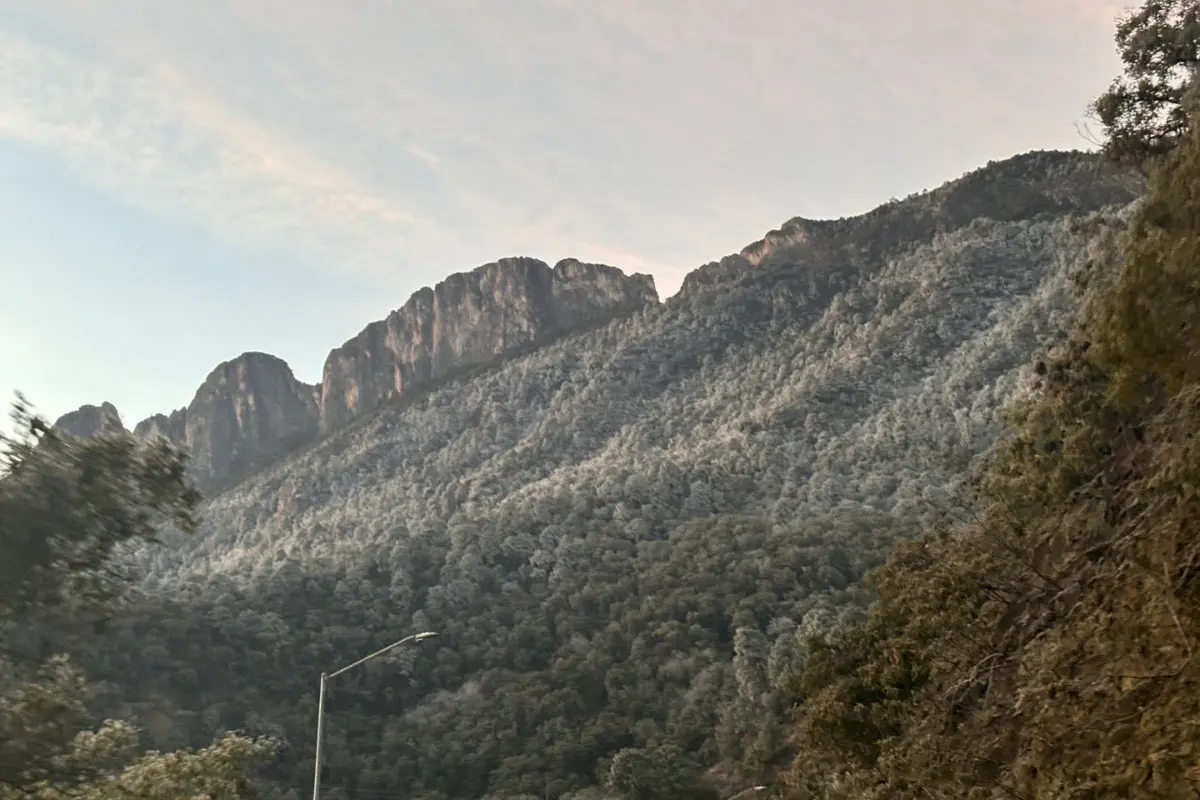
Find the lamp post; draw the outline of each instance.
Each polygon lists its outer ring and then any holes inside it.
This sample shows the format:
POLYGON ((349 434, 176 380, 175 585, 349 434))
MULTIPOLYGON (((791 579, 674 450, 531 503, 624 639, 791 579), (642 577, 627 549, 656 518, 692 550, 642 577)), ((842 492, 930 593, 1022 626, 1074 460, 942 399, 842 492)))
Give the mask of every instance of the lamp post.
POLYGON ((323 728, 326 688, 329 680, 405 644, 422 641, 437 636, 436 632, 427 631, 411 635, 397 641, 331 673, 321 673, 320 682, 314 765, 313 800, 320 800, 320 789, 322 762, 323 728))

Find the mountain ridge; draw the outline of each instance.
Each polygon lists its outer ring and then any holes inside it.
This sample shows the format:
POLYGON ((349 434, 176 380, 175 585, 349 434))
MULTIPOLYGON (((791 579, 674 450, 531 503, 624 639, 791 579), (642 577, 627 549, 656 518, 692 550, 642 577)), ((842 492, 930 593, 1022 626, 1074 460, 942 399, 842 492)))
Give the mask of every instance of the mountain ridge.
MULTIPOLYGON (((625 273, 614 267, 564 258, 551 267, 538 259, 515 256, 450 275, 432 287, 422 287, 385 319, 372 322, 327 355, 320 384, 311 385, 298 381, 283 358, 251 350, 216 366, 196 391, 189 405, 166 414, 155 414, 137 423, 132 432, 139 437, 160 436, 191 450, 190 472, 204 490, 220 491, 256 469, 370 412, 386 399, 437 385, 460 374, 659 302, 651 275, 625 273)), ((111 402, 100 407, 86 405, 59 418, 54 426, 73 435, 88 436, 111 430, 125 430, 111 402)))
MULTIPOLYGON (((582 380, 575 417, 595 416, 599 425, 585 438, 528 453, 516 439, 489 457, 517 475, 552 476, 562 450, 608 448, 626 410, 635 414, 663 388, 679 381, 711 380, 730 358, 737 363, 783 333, 791 337, 799 369, 824 347, 846 350, 850 361, 834 374, 777 380, 779 392, 720 436, 728 441, 744 441, 772 428, 813 430, 824 425, 823 439, 850 435, 853 429, 839 429, 828 416, 840 406, 872 408, 898 425, 905 414, 913 396, 929 394, 928 380, 912 384, 931 366, 909 343, 892 338, 896 324, 881 321, 900 314, 931 345, 942 350, 965 335, 985 336, 960 355, 947 349, 947 356, 995 363, 969 382, 945 377, 955 394, 937 403, 982 405, 990 413, 1017 388, 1015 371, 1028 353, 1048 345, 1058 328, 1045 315, 1066 313, 1071 290, 1058 247, 1087 251, 1070 232, 1069 217, 1131 202, 1135 196, 1117 180, 1092 171, 1099 161, 1089 153, 1030 153, 968 174, 968 179, 1022 176, 1040 162, 1040 178, 1067 170, 1069 179, 1083 179, 1082 199, 1067 209, 1052 196, 1023 192, 1023 204, 1014 204, 1006 193, 1006 180, 982 181, 1001 206, 998 223, 988 215, 942 224, 927 212, 956 182, 847 220, 809 222, 809 235, 791 240, 754 266, 739 254, 738 270, 721 283, 700 283, 637 317, 624 317, 569 342, 560 339, 502 362, 500 370, 538 377, 539 388, 508 398, 507 407, 518 408, 554 395, 570 396, 575 381, 582 380), (972 285, 974 307, 959 322, 911 316, 927 291, 963 293, 962 285, 972 285), (653 354, 640 343, 611 352, 611 364, 580 364, 568 353, 628 336, 669 335, 674 343, 653 354), (911 384, 893 397, 867 395, 853 386, 865 376, 911 384), (1004 316, 1020 320, 1021 336, 984 334, 1004 316), (895 217, 918 220, 916 236, 905 241, 895 217), (931 253, 954 253, 952 263, 928 262, 931 253), (615 389, 634 374, 640 390, 615 389), (600 374, 617 382, 606 388, 596 381, 600 374)), ((346 447, 413 428, 433 431, 442 405, 459 392, 494 383, 497 373, 486 371, 455 388, 439 387, 409 403, 358 418, 355 425, 313 441, 301 454, 274 463, 237 491, 275 498, 293 512, 326 493, 323 478, 303 489, 291 473, 304 462, 318 463, 346 447)), ((680 442, 717 434, 707 429, 675 431, 670 412, 635 423, 638 431, 659 427, 680 442)), ((815 454, 811 449, 786 468, 806 497, 812 490, 815 454)), ((948 452, 975 452, 972 437, 996 435, 997 425, 978 410, 977 431, 961 444, 949 443, 959 435, 946 430, 948 452)), ((570 468, 584 484, 591 480, 584 462, 570 468)), ((717 392, 707 404, 722 398, 734 408, 746 401, 717 392)), ((865 456, 857 444, 843 455, 824 455, 846 463, 850 452, 865 456)), ((359 470, 325 465, 320 473, 359 470)), ((770 348, 755 358, 777 358, 770 348)), ((793 503, 782 496, 771 504, 793 503)))
POLYGON ((903 231, 904 242, 926 241, 980 218, 1008 221, 1067 211, 1094 210, 1108 204, 1117 195, 1133 196, 1125 175, 1101 174, 1105 169, 1098 154, 1079 150, 1036 150, 993 161, 936 187, 911 194, 902 200, 893 199, 861 214, 834 219, 792 218, 735 253, 695 269, 685 277, 680 291, 671 300, 733 281, 749 279, 764 266, 794 258, 805 250, 833 246, 862 246, 865 230, 874 233, 873 248, 877 255, 886 255, 898 243, 898 231, 903 231))
MULTIPOLYGON (((387 397, 436 385, 450 377, 544 345, 561 336, 660 304, 652 276, 567 258, 551 266, 535 258, 508 257, 447 277, 432 287, 422 287, 389 316, 371 323, 327 355, 319 384, 302 384, 283 359, 251 351, 217 365, 197 390, 188 406, 141 420, 132 428, 136 436, 163 436, 194 451, 192 471, 201 486, 210 491, 226 488, 256 469, 377 408, 387 397), (218 397, 211 393, 235 374, 274 388, 278 395, 231 393, 218 397), (287 405, 286 419, 264 420, 245 432, 241 424, 265 405, 287 405)), ((926 229, 918 239, 949 230, 977 217, 966 197, 1021 186, 993 216, 1004 218, 1062 210, 1068 194, 1081 192, 1081 177, 1099 165, 1098 156, 1080 151, 1033 151, 990 163, 936 188, 894 200, 862 214, 836 219, 792 218, 737 252, 692 270, 667 304, 677 306, 698 293, 754 279, 773 261, 795 259, 802 250, 847 246, 846 233, 892 210, 924 203, 905 222, 926 229)), ((78 435, 94 435, 109 425, 87 405, 61 416, 55 425, 78 435)), ((109 416, 121 419, 115 408, 106 403, 109 416)))

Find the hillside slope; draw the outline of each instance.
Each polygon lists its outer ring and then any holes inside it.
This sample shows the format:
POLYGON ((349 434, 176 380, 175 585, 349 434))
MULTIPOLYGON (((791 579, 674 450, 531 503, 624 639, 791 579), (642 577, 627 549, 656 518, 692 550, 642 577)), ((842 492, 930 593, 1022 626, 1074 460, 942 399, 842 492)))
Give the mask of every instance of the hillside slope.
POLYGON ((207 504, 204 533, 143 554, 148 602, 89 653, 92 669, 138 699, 130 705, 161 745, 206 740, 218 728, 245 727, 284 734, 292 747, 276 776, 280 791, 305 789, 317 674, 418 628, 439 630, 443 639, 338 684, 330 723, 328 784, 365 799, 402 791, 424 797, 559 796, 632 771, 673 791, 695 791, 705 767, 756 746, 766 758, 777 744, 753 732, 771 685, 795 657, 795 631, 836 629, 864 599, 855 581, 943 500, 1001 431, 995 412, 1022 385, 1021 368, 1060 337, 1073 303, 1071 275, 1091 258, 1089 240, 1068 217, 1123 207, 1134 198, 1120 182, 1098 174, 1095 157, 1068 153, 1031 153, 991 165, 946 186, 846 221, 792 221, 745 251, 692 273, 679 296, 400 403, 392 403, 263 470, 207 504))
MULTIPOLYGON (((1177 125, 1158 157, 1143 163, 1149 176, 1147 194, 1113 235, 1082 283, 1084 303, 1066 342, 1036 364, 1037 388, 1009 410, 1013 434, 982 463, 967 502, 972 512, 938 526, 896 551, 872 580, 879 593, 867 619, 811 646, 788 684, 790 765, 778 787, 787 797, 901 800, 936 797, 975 798, 1184 800, 1200 793, 1200 581, 1200 454, 1195 433, 1200 424, 1200 113, 1191 101, 1175 109, 1177 125)), ((1139 48, 1179 41, 1163 35, 1165 6, 1149 3, 1127 39, 1139 48), (1143 37, 1137 24, 1148 24, 1155 36, 1143 37)), ((1139 138, 1109 141, 1115 157, 1148 143, 1144 127, 1139 138)), ((1195 22, 1195 5, 1181 19, 1195 22)))

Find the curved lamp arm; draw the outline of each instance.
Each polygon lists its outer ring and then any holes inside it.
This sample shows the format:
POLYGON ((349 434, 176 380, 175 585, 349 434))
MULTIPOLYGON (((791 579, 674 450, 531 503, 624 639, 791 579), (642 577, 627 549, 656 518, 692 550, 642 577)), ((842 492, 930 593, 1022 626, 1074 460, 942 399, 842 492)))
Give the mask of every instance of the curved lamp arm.
POLYGON ((320 682, 314 765, 313 800, 320 800, 320 788, 323 748, 323 724, 327 683, 330 679, 367 662, 405 644, 421 641, 438 636, 437 632, 425 631, 405 637, 358 660, 331 673, 321 673, 320 682))

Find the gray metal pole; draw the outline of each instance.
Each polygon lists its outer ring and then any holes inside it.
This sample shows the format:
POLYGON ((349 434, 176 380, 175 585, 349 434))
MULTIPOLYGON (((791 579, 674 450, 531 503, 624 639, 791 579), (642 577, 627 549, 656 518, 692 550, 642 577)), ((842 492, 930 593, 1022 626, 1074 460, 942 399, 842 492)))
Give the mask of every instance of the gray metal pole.
POLYGON ((320 677, 320 685, 317 716, 316 737, 314 767, 313 800, 320 800, 320 785, 321 781, 323 740, 323 727, 326 691, 328 677, 326 673, 322 673, 320 677))
POLYGON ((323 756, 323 728, 326 690, 328 680, 384 654, 402 645, 412 642, 418 642, 438 636, 437 632, 426 631, 405 637, 358 660, 331 673, 322 673, 320 681, 314 765, 313 800, 320 800, 320 787, 323 756))

